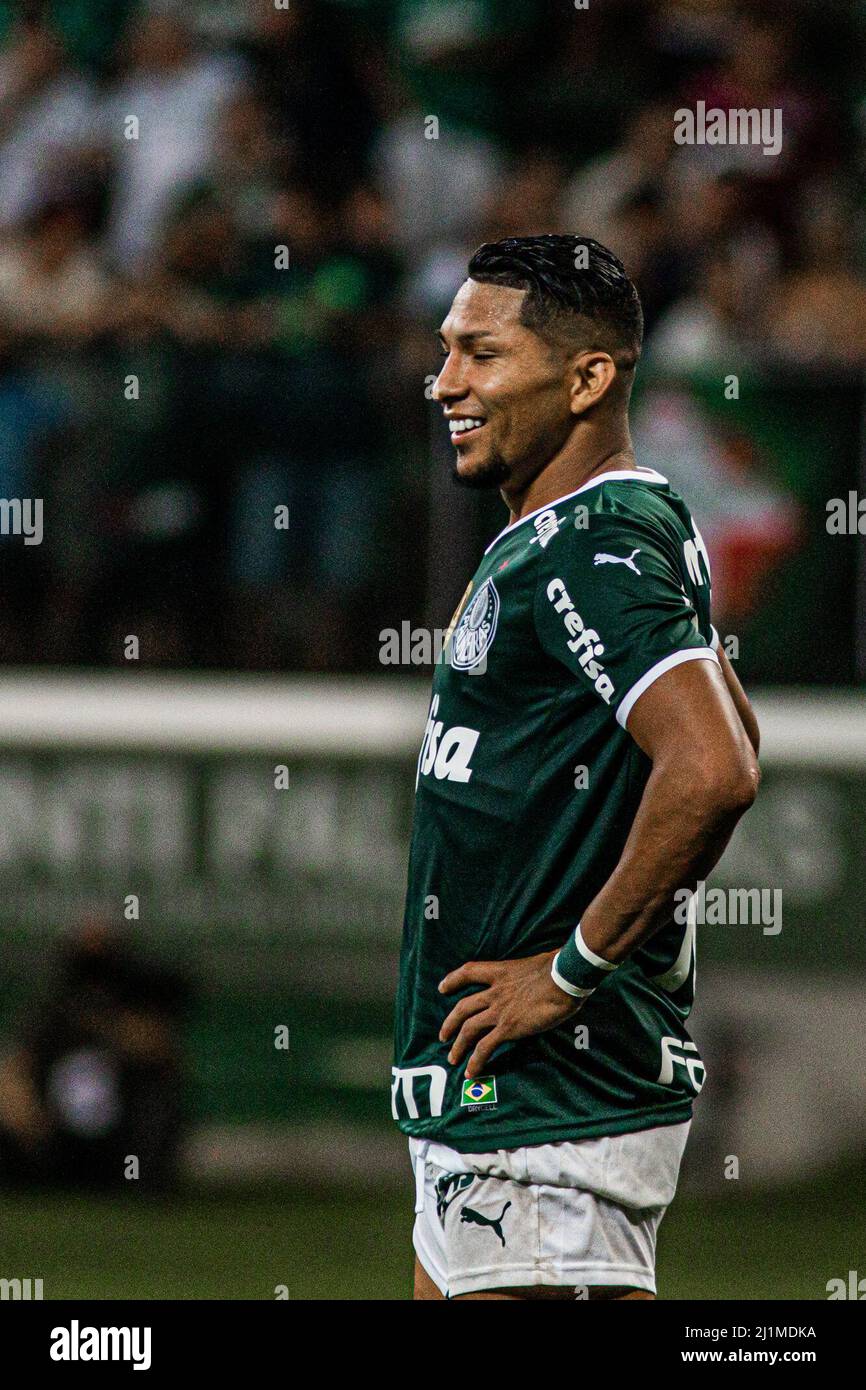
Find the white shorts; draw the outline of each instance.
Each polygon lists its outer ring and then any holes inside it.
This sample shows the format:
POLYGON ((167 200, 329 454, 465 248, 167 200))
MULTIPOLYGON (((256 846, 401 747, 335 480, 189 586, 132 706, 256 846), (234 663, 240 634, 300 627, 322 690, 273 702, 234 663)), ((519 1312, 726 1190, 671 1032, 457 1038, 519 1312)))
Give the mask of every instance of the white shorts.
POLYGON ((632 1133, 477 1154, 460 1154, 444 1145, 409 1139, 416 1180, 416 1216, 412 1242, 423 1268, 446 1297, 507 1287, 549 1286, 574 1288, 576 1298, 586 1297, 589 1286, 627 1286, 655 1292, 655 1248, 658 1227, 674 1192, 691 1121, 632 1133))

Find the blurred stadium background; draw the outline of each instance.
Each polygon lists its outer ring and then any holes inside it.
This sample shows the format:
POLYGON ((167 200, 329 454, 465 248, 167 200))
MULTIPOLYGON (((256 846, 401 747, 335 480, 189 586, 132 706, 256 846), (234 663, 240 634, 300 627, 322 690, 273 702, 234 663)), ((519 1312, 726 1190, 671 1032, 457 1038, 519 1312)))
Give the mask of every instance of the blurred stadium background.
POLYGON ((825 1298, 827 1280, 865 1272, 866 966, 866 573, 863 536, 827 530, 828 502, 866 494, 866 97, 863 0, 589 0, 289 0, 47 0, 0 6, 0 497, 45 499, 42 543, 0 534, 0 1279, 43 1278, 46 1297, 226 1297, 401 1298, 408 1292, 412 1195, 404 1149, 389 1120, 390 1021, 416 749, 423 729, 430 668, 381 664, 383 631, 444 627, 502 506, 450 486, 447 439, 428 391, 438 364, 434 334, 477 243, 512 233, 571 230, 596 235, 621 254, 643 293, 649 336, 633 412, 638 456, 679 483, 698 517, 713 560, 716 624, 763 718, 765 785, 714 881, 783 892, 783 930, 705 926, 694 1028, 709 1066, 678 1199, 661 1231, 660 1290, 664 1297, 825 1298), (674 144, 674 111, 696 103, 783 111, 783 150, 674 144), (118 1175, 126 1154, 140 1156, 139 1178, 118 1175))

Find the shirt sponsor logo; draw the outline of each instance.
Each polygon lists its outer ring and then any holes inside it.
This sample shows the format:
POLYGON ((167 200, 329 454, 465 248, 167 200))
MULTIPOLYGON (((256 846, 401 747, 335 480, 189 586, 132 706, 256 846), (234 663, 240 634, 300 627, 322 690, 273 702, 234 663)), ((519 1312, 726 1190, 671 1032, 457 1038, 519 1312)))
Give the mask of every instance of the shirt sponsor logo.
POLYGON ((426 1109, 431 1117, 441 1117, 447 1079, 446 1069, 439 1065, 404 1068, 392 1066, 392 1081, 391 1085, 392 1103, 392 1113, 395 1120, 399 1119, 398 1106, 398 1096, 401 1098, 409 1118, 419 1119, 418 1096, 415 1089, 415 1082, 423 1081, 427 1083, 426 1109))
POLYGON ((546 510, 534 519, 533 524, 537 534, 530 540, 530 544, 539 543, 541 550, 545 549, 550 540, 556 535, 563 519, 559 518, 554 510, 546 510))
POLYGON ((591 628, 586 628, 582 619, 575 609, 561 578, 553 578, 547 586, 547 595, 554 606, 554 611, 564 615, 564 625, 571 638, 566 644, 569 650, 578 655, 579 665, 592 682, 597 693, 608 705, 615 692, 613 681, 605 672, 602 663, 597 659, 604 653, 605 647, 599 640, 599 633, 591 628))
POLYGON ((470 760, 480 735, 479 731, 463 726, 454 726, 446 730, 443 722, 436 719, 441 698, 436 694, 432 701, 418 762, 417 787, 420 776, 433 775, 436 779, 462 783, 468 783, 472 774, 470 760))
POLYGON ((666 1036, 661 1039, 661 1069, 657 1079, 660 1084, 672 1085, 675 1078, 674 1066, 683 1067, 694 1090, 699 1093, 705 1081, 705 1067, 699 1056, 689 1054, 697 1054, 698 1050, 694 1042, 671 1036, 666 1036))
POLYGON ((500 604, 499 596, 492 579, 487 579, 467 607, 454 632, 451 649, 451 664, 455 669, 468 670, 478 665, 485 657, 493 641, 497 626, 500 604))

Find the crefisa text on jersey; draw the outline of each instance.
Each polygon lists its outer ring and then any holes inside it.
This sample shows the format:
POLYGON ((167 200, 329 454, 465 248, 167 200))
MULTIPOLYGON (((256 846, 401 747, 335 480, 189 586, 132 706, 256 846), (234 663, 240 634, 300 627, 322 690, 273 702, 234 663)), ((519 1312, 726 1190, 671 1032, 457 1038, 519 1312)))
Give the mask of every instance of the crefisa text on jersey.
POLYGON ((594 629, 585 627, 583 620, 577 612, 561 578, 552 578, 547 587, 547 596, 553 604, 555 612, 564 613, 564 626, 573 639, 566 644, 573 653, 579 653, 578 662, 594 685, 595 690, 608 705, 615 689, 612 679, 604 672, 603 664, 597 658, 604 653, 604 645, 599 641, 600 634, 594 629))

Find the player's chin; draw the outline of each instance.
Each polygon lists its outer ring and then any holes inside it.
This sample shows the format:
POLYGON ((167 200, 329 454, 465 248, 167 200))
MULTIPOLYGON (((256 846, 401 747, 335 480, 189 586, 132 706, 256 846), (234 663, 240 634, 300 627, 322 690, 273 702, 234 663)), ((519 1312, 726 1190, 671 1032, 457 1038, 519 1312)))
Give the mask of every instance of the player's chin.
POLYGON ((507 462, 499 454, 489 454, 477 458, 464 454, 458 456, 454 464, 452 475, 454 481, 460 486, 479 489, 498 488, 510 478, 511 470, 507 462))

